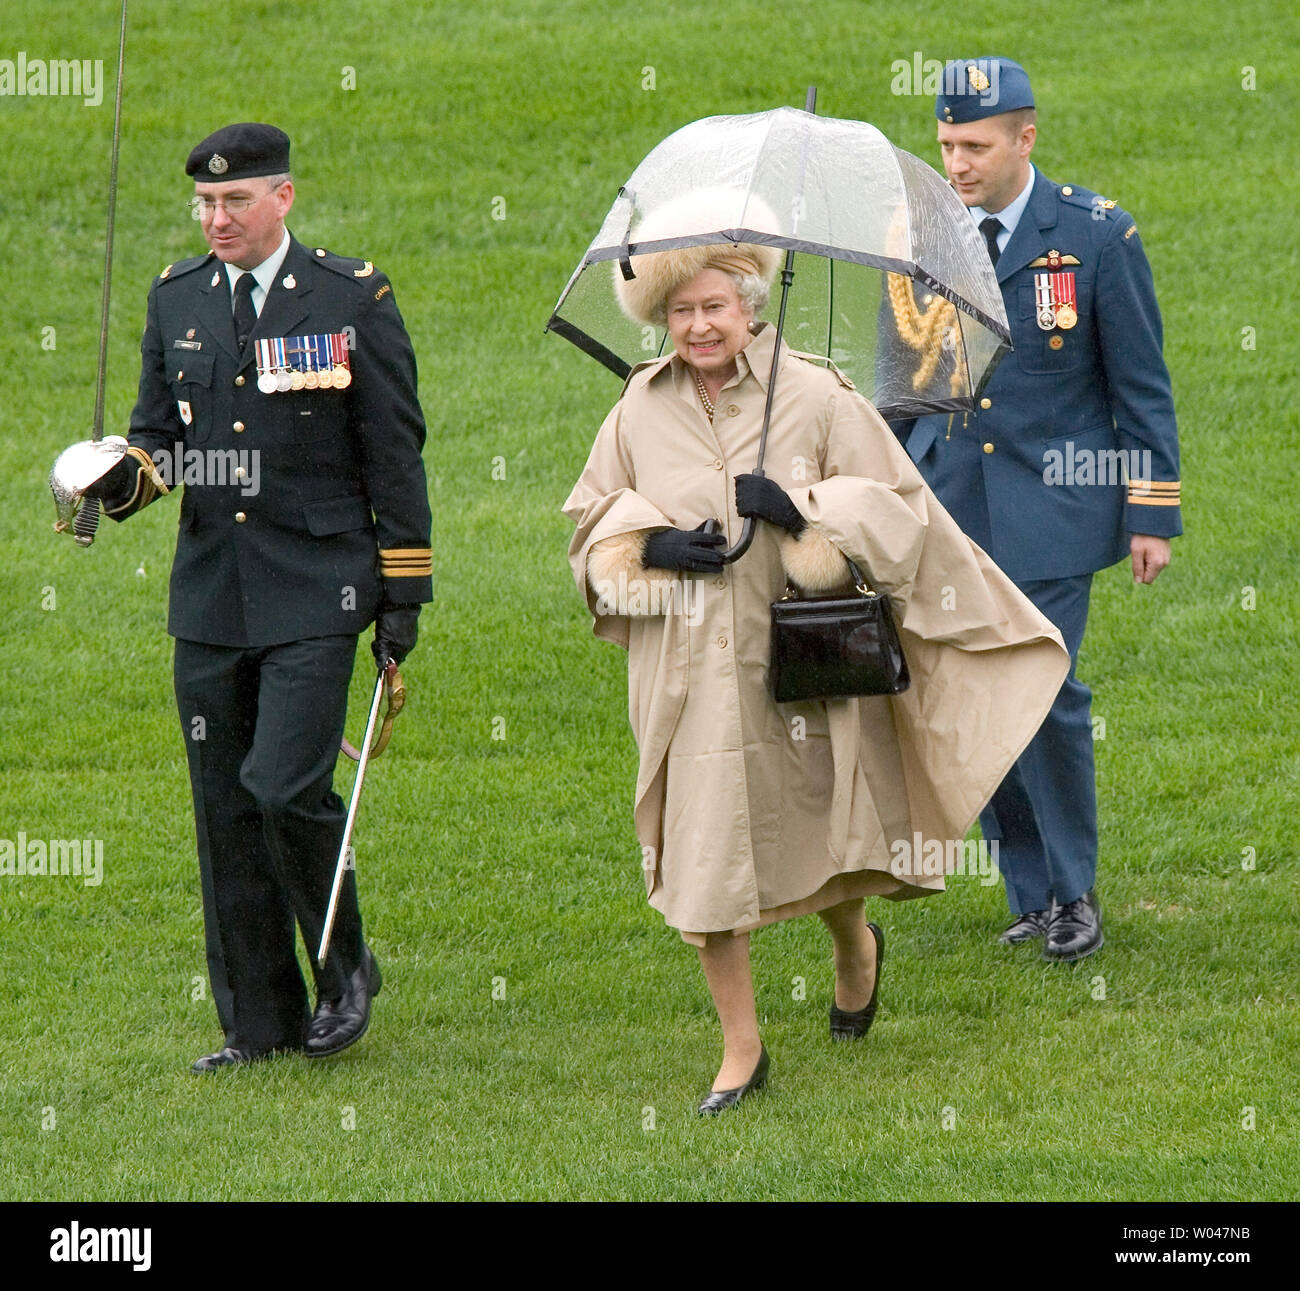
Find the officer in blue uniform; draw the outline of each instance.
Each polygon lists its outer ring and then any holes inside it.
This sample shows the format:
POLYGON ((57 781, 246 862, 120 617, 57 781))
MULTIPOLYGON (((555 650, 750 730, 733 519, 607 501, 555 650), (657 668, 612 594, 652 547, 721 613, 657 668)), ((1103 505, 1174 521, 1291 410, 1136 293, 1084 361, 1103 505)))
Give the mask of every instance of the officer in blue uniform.
MULTIPOLYGON (((982 58, 949 63, 937 101, 938 138, 948 179, 984 235, 1004 297, 1014 349, 995 370, 971 414, 931 415, 895 427, 924 476, 953 517, 1059 628, 1076 663, 1086 620, 1092 574, 1131 554, 1135 583, 1151 583, 1170 558, 1170 538, 1181 533, 1177 430, 1152 275, 1133 218, 1111 201, 1076 185, 1054 183, 1030 164, 1036 131, 1033 95, 1025 69, 1005 58, 982 58)), ((1047 959, 1074 960, 1102 945, 1102 919, 1094 888, 1097 860, 1096 800, 1089 690, 1071 670, 1047 720, 979 818, 986 839, 995 840, 1014 921, 999 938, 1010 945, 1042 938, 1047 959)))
POLYGON ((183 485, 167 627, 175 641, 175 685, 193 789, 210 979, 225 1043, 193 1065, 201 1073, 293 1050, 322 1057, 352 1045, 366 1029, 381 973, 363 937, 353 872, 346 874, 327 961, 315 962, 344 827, 345 807, 332 788, 358 634, 374 621, 376 658, 400 660, 415 643, 419 605, 431 598, 430 514, 421 451, 425 437, 413 352, 388 280, 369 263, 301 245, 284 227, 294 196, 287 135, 269 124, 243 123, 219 129, 192 150, 186 168, 195 183, 195 212, 212 253, 166 267, 150 290, 138 395, 124 459, 89 491, 120 521, 172 489, 183 485), (317 1002, 313 1011, 295 954, 295 921, 312 956, 317 1002))

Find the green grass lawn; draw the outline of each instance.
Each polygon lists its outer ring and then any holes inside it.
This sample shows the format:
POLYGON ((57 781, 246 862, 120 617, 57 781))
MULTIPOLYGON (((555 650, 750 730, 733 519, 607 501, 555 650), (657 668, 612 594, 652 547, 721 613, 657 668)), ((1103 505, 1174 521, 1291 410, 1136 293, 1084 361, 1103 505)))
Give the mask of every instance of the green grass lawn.
MULTIPOLYGON (((247 3, 230 31, 178 0, 136 6, 129 32, 106 429, 123 430, 133 401, 146 291, 155 272, 204 246, 184 211, 188 148, 227 120, 274 120, 293 136, 298 200, 289 225, 304 241, 372 259, 391 276, 420 361, 438 593, 407 667, 408 707, 368 786, 357 840, 363 911, 386 981, 366 1040, 328 1064, 289 1059, 195 1080, 189 1061, 221 1043, 206 985, 192 817, 163 624, 177 504, 167 498, 123 527, 106 522, 89 553, 56 536, 45 476, 59 448, 87 434, 92 413, 118 4, 6 0, 0 58, 103 58, 108 85, 99 109, 60 98, 0 98, 0 426, 0 838, 102 838, 104 881, 0 877, 0 1198, 1219 1199, 1291 1199, 1300 1191, 1297 843, 1298 760, 1294 300, 1300 225, 1293 206, 1296 20, 1268 2, 1222 5, 1061 3, 1031 11, 832 0, 796 11, 740 0, 709 21, 683 3, 372 3, 355 22, 315 24, 306 7, 247 3), (558 510, 618 389, 615 379, 542 325, 619 185, 656 141, 696 117, 800 103, 814 81, 823 113, 865 119, 936 165, 931 101, 889 94, 893 61, 927 57, 1004 53, 1027 64, 1039 96, 1039 166, 1054 179, 1093 187, 1135 214, 1156 274, 1181 425, 1187 535, 1155 588, 1134 588, 1124 566, 1098 576, 1082 668, 1107 728, 1098 750, 1106 948, 1073 967, 992 945, 1006 917, 1002 890, 962 878, 931 900, 872 906, 889 940, 880 1017, 864 1046, 829 1044, 830 944, 815 919, 773 927, 754 938, 755 981, 773 1073, 769 1091, 713 1124, 692 1115, 721 1055, 717 1026, 695 956, 645 903, 630 810, 635 765, 621 652, 592 640, 564 558, 570 528, 558 510)), ((351 736, 358 739, 370 669, 355 677, 351 736)))

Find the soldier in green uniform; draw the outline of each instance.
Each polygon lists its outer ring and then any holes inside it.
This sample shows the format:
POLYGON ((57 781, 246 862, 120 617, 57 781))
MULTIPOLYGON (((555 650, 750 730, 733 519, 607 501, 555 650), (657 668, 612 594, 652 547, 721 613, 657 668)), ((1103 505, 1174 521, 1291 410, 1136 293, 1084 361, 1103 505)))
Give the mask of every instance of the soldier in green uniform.
POLYGON ((192 781, 211 985, 225 1039, 219 1051, 196 1061, 194 1071, 208 1071, 292 1050, 318 1057, 338 1052, 364 1033, 381 974, 364 938, 353 873, 346 876, 327 960, 315 962, 346 816, 332 785, 358 636, 373 621, 375 658, 400 661, 415 643, 419 605, 431 599, 430 515, 421 452, 425 437, 412 348, 388 281, 372 264, 300 244, 284 227, 294 196, 287 135, 273 126, 242 122, 217 131, 192 150, 185 169, 195 182, 194 212, 212 252, 165 268, 150 290, 139 388, 124 459, 87 491, 119 522, 175 487, 183 487, 170 591, 169 633, 175 638, 175 687, 192 781), (311 955, 317 997, 314 1013, 295 953, 295 920, 311 955))

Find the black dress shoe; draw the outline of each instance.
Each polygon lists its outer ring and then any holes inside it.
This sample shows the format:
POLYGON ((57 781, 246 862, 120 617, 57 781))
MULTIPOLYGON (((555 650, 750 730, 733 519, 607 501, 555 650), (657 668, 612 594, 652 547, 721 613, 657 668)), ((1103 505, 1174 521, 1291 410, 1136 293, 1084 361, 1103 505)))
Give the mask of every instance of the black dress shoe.
POLYGON ((225 1046, 218 1052, 200 1057, 192 1064, 191 1071, 197 1074, 218 1070, 227 1067, 242 1065, 261 1060, 269 1055, 265 1053, 256 1053, 240 1048, 225 1046))
POLYGON ((350 977, 347 991, 336 999, 319 1002, 309 1027, 306 1044, 306 1055, 310 1058, 329 1056, 345 1049, 360 1039, 368 1027, 371 1001, 381 990, 382 980, 378 965, 367 946, 361 964, 350 977))
POLYGON ((698 1107, 698 1114, 702 1116, 715 1116, 738 1103, 743 1097, 763 1086, 769 1073, 770 1061, 766 1048, 762 1047, 759 1061, 753 1073, 747 1082, 738 1088, 720 1091, 712 1091, 702 1100, 698 1107))
POLYGON ((1022 914, 1000 934, 997 940, 1000 944, 1017 945, 1045 936, 1051 913, 1051 909, 1043 909, 1022 914))
POLYGON ((1100 908, 1094 893, 1090 891, 1078 899, 1063 906, 1053 905, 1047 931, 1043 957, 1050 960, 1069 961, 1080 959, 1099 949, 1104 941, 1100 908))
POLYGON ((830 1035, 832 1040, 844 1040, 865 1037, 875 1017, 883 956, 884 934, 878 926, 870 922, 866 925, 873 936, 876 946, 875 977, 872 994, 866 1006, 856 1011, 841 1010, 833 1002, 830 1010, 830 1035))

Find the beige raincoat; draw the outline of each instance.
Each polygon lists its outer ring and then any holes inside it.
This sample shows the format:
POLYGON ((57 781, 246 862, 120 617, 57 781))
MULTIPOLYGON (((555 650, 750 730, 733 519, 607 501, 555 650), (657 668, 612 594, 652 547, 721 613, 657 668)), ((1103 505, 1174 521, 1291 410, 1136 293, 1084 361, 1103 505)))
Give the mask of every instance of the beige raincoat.
POLYGON ((765 325, 737 358, 737 375, 721 392, 710 425, 689 369, 676 355, 638 366, 599 431, 586 466, 563 509, 578 527, 569 551, 573 572, 595 620, 594 633, 629 650, 629 716, 640 754, 634 812, 649 900, 687 940, 700 945, 707 931, 741 931, 866 895, 907 898, 941 890, 965 832, 1043 720, 1070 666, 1060 634, 948 517, 876 410, 841 376, 783 348, 764 471, 781 485, 810 524, 798 540, 761 520, 749 552, 718 575, 679 575, 640 567, 646 532, 665 527, 689 529, 718 516, 734 544, 742 523, 735 510, 734 479, 756 463, 775 332, 765 325), (788 571, 806 591, 847 585, 845 552, 892 601, 913 683, 901 696, 775 704, 766 686, 771 602, 783 593, 788 571))

